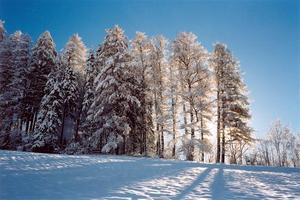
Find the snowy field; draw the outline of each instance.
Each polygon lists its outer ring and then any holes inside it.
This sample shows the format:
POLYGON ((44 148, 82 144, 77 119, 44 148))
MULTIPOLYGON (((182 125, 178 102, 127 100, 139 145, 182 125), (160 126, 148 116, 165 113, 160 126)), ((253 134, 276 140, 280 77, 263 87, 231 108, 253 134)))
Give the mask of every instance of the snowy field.
POLYGON ((124 156, 76 156, 41 154, 7 151, 0 151, 0 199, 57 199, 113 199, 117 200, 122 199, 189 199, 193 200, 200 199, 300 199, 300 169, 286 168, 219 165, 211 164, 202 164, 190 162, 128 157, 124 156))

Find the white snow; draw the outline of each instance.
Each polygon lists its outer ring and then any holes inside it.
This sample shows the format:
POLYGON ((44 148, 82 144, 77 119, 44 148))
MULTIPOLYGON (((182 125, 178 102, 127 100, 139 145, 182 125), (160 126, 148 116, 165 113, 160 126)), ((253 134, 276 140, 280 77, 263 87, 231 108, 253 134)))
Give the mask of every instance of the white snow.
POLYGON ((106 156, 102 155, 80 156, 75 156, 31 153, 8 151, 0 151, 0 199, 116 199, 188 199, 192 200, 205 199, 300 199, 300 169, 290 168, 261 167, 207 164, 203 164, 192 162, 130 157, 124 156, 106 156))

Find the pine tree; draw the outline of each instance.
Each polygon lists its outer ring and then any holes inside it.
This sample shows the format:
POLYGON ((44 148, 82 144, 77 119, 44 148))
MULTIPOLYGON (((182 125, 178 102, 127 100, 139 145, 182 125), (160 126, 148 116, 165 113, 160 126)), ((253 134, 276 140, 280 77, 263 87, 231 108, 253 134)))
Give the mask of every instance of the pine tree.
POLYGON ((95 101, 90 110, 94 110, 93 119, 94 126, 97 126, 97 131, 93 133, 94 143, 95 148, 101 148, 102 152, 122 153, 126 153, 126 144, 127 138, 132 128, 129 122, 128 114, 133 106, 139 106, 140 103, 136 96, 132 92, 132 88, 135 87, 130 80, 132 78, 134 79, 132 71, 133 70, 130 66, 131 57, 128 50, 128 42, 121 27, 115 26, 114 28, 107 30, 107 35, 103 44, 101 47, 101 51, 98 55, 98 64, 103 65, 97 67, 102 69, 96 78, 95 101))
POLYGON ((33 47, 30 62, 30 66, 27 80, 31 80, 30 81, 27 86, 27 90, 26 94, 24 98, 24 104, 28 108, 28 112, 31 114, 27 116, 26 123, 26 131, 33 131, 34 129, 39 107, 42 99, 45 94, 44 90, 47 80, 49 74, 56 65, 56 56, 57 54, 55 49, 55 45, 51 36, 49 32, 45 31, 39 38, 35 46, 33 47))
POLYGON ((61 68, 62 66, 58 64, 55 68, 54 67, 48 77, 48 80, 45 87, 45 94, 42 100, 37 119, 36 126, 34 133, 32 137, 32 141, 31 150, 38 152, 45 152, 50 153, 59 151, 59 131, 61 128, 62 122, 61 120, 63 103, 64 103, 62 87, 62 77, 61 68))
POLYGON ((22 122, 23 118, 27 115, 26 105, 23 104, 23 100, 26 92, 26 86, 29 80, 27 80, 28 76, 27 75, 29 67, 30 51, 30 46, 31 40, 28 35, 24 34, 20 31, 18 31, 13 34, 11 38, 13 51, 12 52, 12 65, 14 72, 14 74, 11 85, 11 104, 13 107, 13 111, 15 116, 14 119, 14 123, 18 128, 18 124, 22 131, 22 122))
POLYGON ((62 83, 62 94, 63 98, 62 115, 62 126, 60 136, 60 144, 63 145, 65 127, 66 125, 65 123, 68 118, 74 119, 75 117, 75 112, 77 108, 77 101, 79 93, 78 87, 79 89, 77 78, 73 68, 69 65, 68 64, 64 59, 61 59, 61 67, 63 71, 62 83))
POLYGON ((1 37, 3 37, 0 43, 0 147, 1 149, 5 149, 9 148, 9 138, 11 127, 13 123, 12 117, 13 115, 13 111, 11 106, 9 105, 11 97, 10 96, 10 87, 12 82, 13 76, 14 70, 13 72, 12 61, 12 46, 11 37, 7 37, 5 34, 6 32, 3 26, 4 22, 1 21, 1 37))
POLYGON ((84 138, 85 139, 87 139, 90 135, 92 131, 90 126, 92 114, 88 113, 94 100, 94 96, 95 88, 94 82, 96 74, 94 53, 91 51, 89 54, 86 64, 85 71, 85 87, 84 85, 85 91, 83 101, 81 117, 81 122, 80 131, 84 138))
POLYGON ((21 134, 19 130, 20 120, 22 112, 21 99, 22 101, 24 94, 26 81, 25 76, 28 67, 30 40, 29 36, 21 33, 19 30, 12 35, 8 38, 4 38, 1 44, 1 58, 4 58, 1 62, 1 84, 2 84, 0 96, 1 102, 1 122, 2 120, 0 131, 2 136, 3 141, 1 142, 5 148, 16 149, 21 141, 21 134))

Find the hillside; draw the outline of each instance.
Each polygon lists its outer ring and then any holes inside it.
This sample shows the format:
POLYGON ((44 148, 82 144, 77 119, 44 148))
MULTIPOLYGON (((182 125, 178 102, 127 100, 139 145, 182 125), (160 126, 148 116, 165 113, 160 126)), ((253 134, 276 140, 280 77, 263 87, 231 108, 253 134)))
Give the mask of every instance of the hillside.
POLYGON ((0 151, 0 199, 114 199, 217 199, 271 199, 275 198, 282 199, 300 199, 300 169, 290 168, 261 167, 247 166, 238 166, 194 163, 195 162, 178 161, 120 156, 106 156, 102 155, 80 156, 29 153, 9 151, 0 151))

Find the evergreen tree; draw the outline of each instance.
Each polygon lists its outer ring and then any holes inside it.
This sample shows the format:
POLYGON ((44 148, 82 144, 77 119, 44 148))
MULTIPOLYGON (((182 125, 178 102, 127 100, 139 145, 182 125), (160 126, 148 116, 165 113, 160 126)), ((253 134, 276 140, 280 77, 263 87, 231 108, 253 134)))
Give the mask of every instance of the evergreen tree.
POLYGON ((93 133, 94 143, 95 148, 101 148, 102 152, 125 153, 126 141, 131 129, 128 116, 132 107, 141 105, 136 96, 132 92, 132 88, 135 87, 130 80, 132 78, 134 79, 132 71, 133 69, 130 67, 131 57, 128 50, 128 43, 123 31, 120 27, 116 26, 114 28, 107 30, 107 35, 103 44, 98 58, 100 62, 97 62, 97 65, 100 64, 101 71, 96 78, 95 100, 90 110, 94 110, 93 119, 94 126, 97 127, 97 131, 93 133))
POLYGON ((11 85, 11 104, 13 107, 13 111, 15 116, 14 119, 14 125, 19 125, 22 131, 22 122, 23 118, 27 115, 26 105, 23 104, 23 100, 26 92, 26 85, 29 80, 27 80, 28 76, 29 63, 30 55, 30 46, 31 40, 29 36, 20 32, 22 31, 18 31, 13 34, 11 38, 13 51, 12 52, 12 67, 14 71, 14 74, 11 85))
POLYGON ((1 62, 1 84, 2 84, 0 96, 1 101, 0 106, 2 112, 1 117, 1 121, 2 121, 0 130, 2 137, 1 138, 1 142, 5 148, 16 149, 21 141, 21 134, 19 130, 20 120, 22 112, 21 101, 24 95, 26 81, 25 76, 28 67, 30 39, 28 35, 22 34, 19 30, 12 35, 8 38, 4 38, 2 42, 1 49, 1 56, 3 59, 1 62))
POLYGON ((61 128, 62 123, 61 119, 62 113, 62 108, 64 101, 63 96, 61 77, 62 74, 60 70, 61 66, 58 62, 58 66, 55 67, 49 75, 48 80, 45 87, 45 94, 42 100, 36 123, 36 128, 32 137, 32 145, 31 150, 38 152, 49 152, 47 153, 57 152, 59 149, 59 131, 61 128))
POLYGON ((11 97, 10 96, 10 92, 11 88, 10 87, 12 82, 13 76, 14 71, 12 65, 12 46, 11 37, 7 37, 5 34, 6 32, 3 26, 4 22, 2 20, 1 23, 1 37, 3 37, 0 43, 0 147, 1 149, 5 149, 9 148, 9 142, 10 144, 9 138, 11 127, 13 123, 12 117, 13 115, 13 111, 11 106, 9 105, 11 97))
POLYGON ((55 49, 55 45, 51 36, 49 32, 47 31, 40 36, 32 50, 32 55, 30 61, 30 66, 27 80, 31 80, 30 81, 27 86, 27 90, 24 99, 24 104, 27 108, 28 112, 31 113, 27 116, 26 123, 26 131, 33 131, 34 129, 39 107, 42 99, 45 94, 44 90, 47 80, 49 74, 56 65, 56 56, 57 54, 55 49))
POLYGON ((96 74, 94 53, 91 51, 89 54, 86 64, 85 71, 85 91, 83 101, 81 117, 81 122, 80 131, 85 139, 87 139, 90 135, 92 131, 90 128, 91 118, 92 117, 90 113, 88 113, 94 100, 94 96, 95 88, 94 82, 96 74))
POLYGON ((62 93, 63 97, 62 116, 62 126, 60 136, 60 142, 61 146, 63 144, 64 134, 66 123, 65 123, 67 118, 75 119, 73 118, 75 118, 75 114, 74 114, 77 108, 77 101, 79 93, 78 87, 79 88, 76 75, 72 67, 69 65, 67 63, 64 59, 62 59, 61 64, 63 72, 62 83, 62 93))

